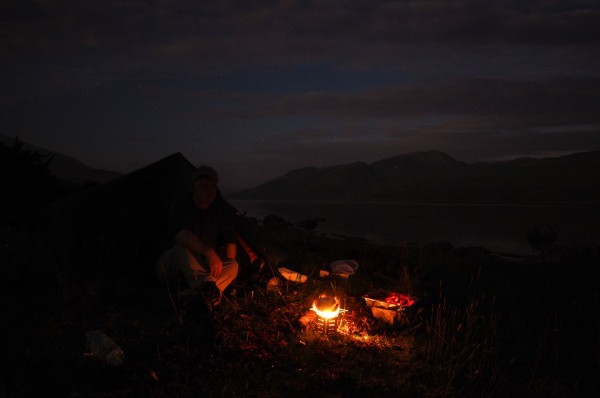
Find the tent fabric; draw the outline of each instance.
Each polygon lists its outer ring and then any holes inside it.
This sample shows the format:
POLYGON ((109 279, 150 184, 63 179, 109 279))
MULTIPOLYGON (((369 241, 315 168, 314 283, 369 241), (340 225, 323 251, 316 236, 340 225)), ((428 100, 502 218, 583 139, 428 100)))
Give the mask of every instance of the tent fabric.
MULTIPOLYGON (((182 154, 176 153, 140 169, 51 204, 40 218, 40 241, 52 254, 62 275, 79 275, 86 278, 100 273, 113 272, 145 281, 149 278, 154 278, 154 263, 162 251, 171 241, 171 237, 167 236, 170 215, 174 201, 183 195, 188 186, 194 167, 182 154)), ((240 230, 240 234, 248 233, 248 229, 240 230)), ((251 237, 245 241, 254 241, 251 237)))

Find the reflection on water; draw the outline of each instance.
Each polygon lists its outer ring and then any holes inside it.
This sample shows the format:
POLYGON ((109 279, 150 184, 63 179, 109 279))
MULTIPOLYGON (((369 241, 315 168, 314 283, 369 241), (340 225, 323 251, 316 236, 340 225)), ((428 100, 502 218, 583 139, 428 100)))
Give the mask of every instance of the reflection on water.
POLYGON ((317 217, 326 219, 318 226, 318 231, 361 237, 385 244, 424 244, 430 242, 448 241, 458 247, 482 246, 501 253, 532 254, 525 235, 531 223, 544 222, 552 226, 558 234, 557 244, 568 246, 600 246, 600 205, 495 205, 445 204, 350 202, 259 201, 247 200, 229 200, 240 212, 261 219, 270 214, 279 215, 292 223, 317 217))

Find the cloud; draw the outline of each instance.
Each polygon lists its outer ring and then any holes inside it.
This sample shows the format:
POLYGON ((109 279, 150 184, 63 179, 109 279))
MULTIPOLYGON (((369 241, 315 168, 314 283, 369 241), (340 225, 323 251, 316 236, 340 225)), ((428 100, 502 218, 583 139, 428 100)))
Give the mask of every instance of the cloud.
MULTIPOLYGON (((297 166, 334 164, 356 160, 373 161, 386 156, 418 150, 439 149, 465 159, 559 150, 561 146, 574 150, 595 147, 597 130, 587 131, 571 126, 599 125, 600 87, 597 70, 600 66, 600 5, 584 0, 489 1, 473 0, 438 1, 430 0, 382 1, 361 0, 179 1, 114 0, 96 1, 7 0, 0 3, 0 48, 6 61, 0 64, 2 119, 5 130, 22 129, 49 141, 52 133, 68 144, 88 146, 92 136, 106 141, 133 136, 131 140, 158 143, 163 135, 184 148, 189 142, 212 143, 224 139, 228 147, 219 156, 235 156, 261 166, 265 175, 297 166)), ((201 159, 208 151, 189 149, 201 159)))
POLYGON ((596 43, 600 28, 600 6, 581 1, 549 2, 542 0, 532 2, 467 0, 447 2, 433 1, 315 1, 285 0, 264 2, 216 1, 189 1, 185 2, 129 0, 125 2, 116 0, 98 1, 84 0, 60 2, 39 0, 31 2, 12 0, 0 5, 4 33, 0 42, 0 49, 16 51, 40 49, 130 51, 208 61, 230 65, 231 59, 256 64, 286 64, 290 62, 362 62, 364 54, 377 54, 379 60, 398 59, 398 51, 413 46, 449 44, 464 47, 476 44, 535 44, 596 43))
POLYGON ((245 119, 296 117, 327 119, 395 119, 412 120, 434 116, 458 117, 461 128, 489 127, 550 126, 557 124, 571 124, 594 123, 600 121, 600 99, 597 94, 600 90, 600 79, 588 78, 560 78, 540 80, 530 80, 499 78, 480 78, 474 77, 449 80, 421 86, 399 86, 351 93, 321 92, 309 92, 297 95, 284 96, 241 94, 231 101, 226 108, 209 109, 202 113, 201 117, 231 117, 245 119))

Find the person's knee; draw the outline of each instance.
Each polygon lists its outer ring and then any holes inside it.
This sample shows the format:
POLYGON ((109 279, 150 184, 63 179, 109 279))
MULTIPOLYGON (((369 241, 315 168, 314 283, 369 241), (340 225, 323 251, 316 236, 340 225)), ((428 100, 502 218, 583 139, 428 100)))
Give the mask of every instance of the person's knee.
POLYGON ((228 261, 230 261, 227 266, 234 278, 235 277, 236 277, 238 273, 239 269, 239 265, 237 261, 234 259, 230 260, 228 261))

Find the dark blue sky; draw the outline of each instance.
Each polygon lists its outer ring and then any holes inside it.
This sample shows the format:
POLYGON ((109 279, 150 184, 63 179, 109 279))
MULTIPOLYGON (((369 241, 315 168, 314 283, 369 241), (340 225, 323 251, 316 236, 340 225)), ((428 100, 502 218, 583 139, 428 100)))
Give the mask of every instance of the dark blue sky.
POLYGON ((209 163, 220 171, 223 186, 250 187, 302 166, 323 166, 360 161, 370 162, 398 154, 435 149, 467 162, 509 159, 522 156, 544 157, 600 149, 600 1, 417 1, 195 1, 85 1, 4 0, 0 6, 1 135, 18 136, 26 142, 78 158, 92 167, 128 172, 178 151, 194 163, 209 163))

